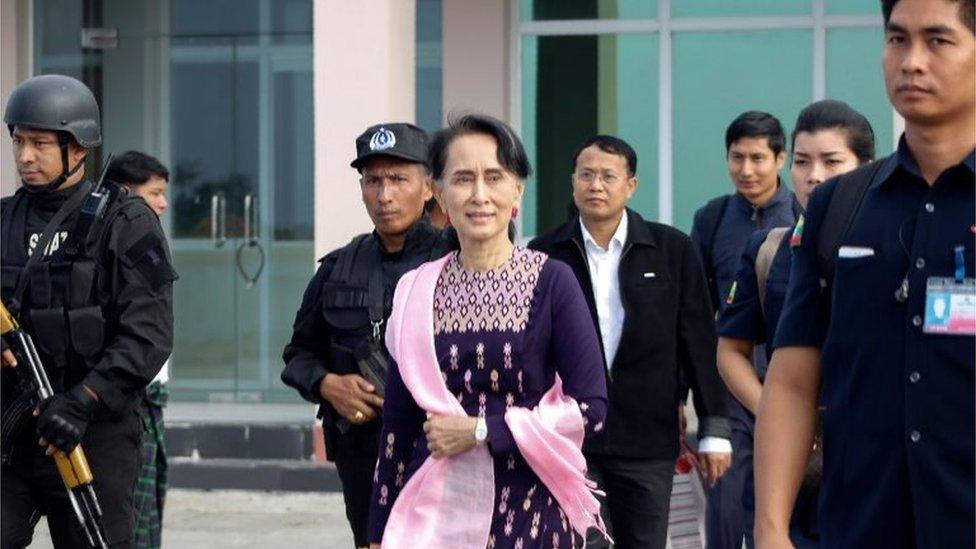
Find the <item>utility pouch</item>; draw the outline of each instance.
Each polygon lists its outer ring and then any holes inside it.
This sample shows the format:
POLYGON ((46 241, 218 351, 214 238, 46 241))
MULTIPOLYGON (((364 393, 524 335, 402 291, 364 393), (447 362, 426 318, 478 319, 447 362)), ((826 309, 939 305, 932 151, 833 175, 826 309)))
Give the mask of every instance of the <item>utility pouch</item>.
POLYGON ((100 306, 91 306, 67 310, 71 344, 75 351, 82 356, 90 357, 96 354, 102 347, 104 339, 104 330, 105 322, 100 306))
POLYGON ((53 357, 62 357, 68 348, 68 331, 65 322, 65 309, 60 308, 31 309, 27 311, 31 321, 30 328, 37 346, 45 353, 53 357))
POLYGON ((339 330, 348 331, 362 329, 369 326, 369 318, 366 307, 367 293, 364 288, 336 282, 326 282, 323 287, 322 300, 322 313, 327 322, 339 330))
POLYGON ((385 384, 388 366, 387 360, 382 350, 375 340, 367 339, 355 349, 354 354, 357 365, 363 377, 375 387, 376 394, 382 398, 385 398, 385 384))

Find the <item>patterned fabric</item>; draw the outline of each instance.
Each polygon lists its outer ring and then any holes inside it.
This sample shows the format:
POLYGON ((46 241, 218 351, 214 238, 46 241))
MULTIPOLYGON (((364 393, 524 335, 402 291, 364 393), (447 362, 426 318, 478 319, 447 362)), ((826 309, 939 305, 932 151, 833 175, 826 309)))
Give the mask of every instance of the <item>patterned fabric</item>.
POLYGON ((435 334, 445 333, 506 330, 521 333, 525 328, 532 303, 531 299, 543 265, 547 258, 545 254, 517 247, 511 260, 494 269, 483 272, 470 271, 461 266, 457 254, 449 260, 440 276, 434 298, 435 318, 435 334))
MULTIPOLYGON (((519 452, 503 419, 506 410, 514 405, 533 409, 559 372, 569 394, 579 402, 587 433, 601 429, 606 401, 591 378, 604 378, 597 340, 578 283, 564 264, 548 261, 547 255, 517 247, 509 261, 494 270, 480 272, 464 270, 456 256, 447 261, 434 293, 435 350, 445 383, 469 416, 485 415, 488 424, 495 483, 494 509, 487 548, 581 548, 583 539, 574 534, 562 509, 519 452), (587 320, 577 326, 573 321, 580 318, 587 320)), ((371 513, 371 542, 381 538, 383 525, 403 486, 429 454, 422 431, 423 413, 414 403, 388 391, 402 384, 398 365, 392 362, 371 513)))
POLYGON ((146 390, 142 415, 143 435, 143 456, 141 472, 136 486, 134 506, 135 522, 134 548, 158 549, 161 545, 162 522, 165 494, 167 487, 167 469, 164 436, 163 410, 168 398, 168 390, 164 384, 155 381, 146 390))

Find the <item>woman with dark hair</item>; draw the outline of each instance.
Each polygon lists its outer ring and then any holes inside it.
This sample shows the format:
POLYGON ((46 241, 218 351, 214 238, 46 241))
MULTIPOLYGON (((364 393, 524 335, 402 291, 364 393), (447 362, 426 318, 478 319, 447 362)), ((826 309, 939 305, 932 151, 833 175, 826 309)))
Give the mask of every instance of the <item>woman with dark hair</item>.
MULTIPOLYGON (((802 214, 794 227, 759 231, 751 237, 743 252, 738 273, 719 321, 719 337, 717 357, 719 371, 730 391, 751 414, 757 413, 765 372, 757 372, 751 361, 754 345, 773 341, 785 296, 792 256, 790 248, 802 236, 804 221, 802 214)), ((873 130, 865 117, 843 102, 824 99, 809 105, 800 112, 791 139, 792 158, 791 175, 796 199, 801 208, 805 208, 813 189, 827 179, 845 173, 873 160, 875 151, 873 130)), ((798 500, 792 523, 791 539, 798 549, 818 546, 819 540, 815 510, 817 498, 817 471, 812 467, 798 500)), ((752 546, 752 524, 755 510, 754 475, 750 469, 743 495, 748 544, 752 546)), ((767 343, 767 361, 774 350, 767 343)))
POLYGON ((509 223, 517 214, 530 166, 521 142, 509 126, 488 116, 468 115, 455 119, 432 139, 429 161, 436 184, 435 195, 457 233, 459 251, 407 273, 398 284, 386 341, 392 358, 387 380, 381 440, 370 514, 370 538, 375 547, 527 548, 580 546, 587 527, 601 527, 598 503, 585 476, 585 462, 580 450, 584 435, 601 430, 606 408, 606 384, 598 340, 581 290, 569 268, 541 253, 514 246, 508 234, 509 223))

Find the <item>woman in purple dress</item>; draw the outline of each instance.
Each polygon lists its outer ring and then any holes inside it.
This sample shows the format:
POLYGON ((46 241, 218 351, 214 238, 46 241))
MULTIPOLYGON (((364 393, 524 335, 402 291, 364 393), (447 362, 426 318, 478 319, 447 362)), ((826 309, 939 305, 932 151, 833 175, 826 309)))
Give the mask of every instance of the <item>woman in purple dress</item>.
MULTIPOLYGON (((561 506, 565 492, 544 464, 573 456, 543 454, 542 464, 526 442, 523 429, 506 412, 515 407, 534 412, 520 417, 542 417, 540 399, 560 383, 575 416, 581 419, 580 438, 602 429, 606 406, 606 386, 600 346, 583 294, 568 267, 541 253, 514 246, 509 237, 509 226, 518 209, 530 167, 520 140, 507 125, 488 116, 468 115, 456 120, 434 137, 430 153, 436 198, 456 229, 461 250, 445 258, 433 291, 433 346, 438 368, 451 398, 458 400, 466 415, 443 415, 427 413, 411 392, 408 368, 418 368, 413 362, 391 363, 387 380, 382 431, 370 513, 371 547, 418 546, 418 538, 407 544, 402 536, 383 535, 399 495, 426 461, 457 459, 469 452, 486 452, 494 480, 490 525, 483 540, 475 535, 476 543, 488 548, 582 547, 574 514, 561 506)), ((445 499, 445 494, 434 493, 432 499, 445 499)))

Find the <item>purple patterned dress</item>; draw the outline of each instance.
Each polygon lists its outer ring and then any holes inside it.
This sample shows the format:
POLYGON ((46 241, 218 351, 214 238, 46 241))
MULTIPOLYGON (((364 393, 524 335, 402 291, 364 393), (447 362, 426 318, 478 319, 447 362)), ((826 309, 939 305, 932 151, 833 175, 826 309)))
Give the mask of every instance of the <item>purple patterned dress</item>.
MULTIPOLYGON (((601 430, 606 408, 606 386, 599 342, 585 299, 569 267, 538 252, 517 247, 509 261, 491 271, 479 272, 463 269, 456 255, 447 261, 437 283, 434 299, 435 347, 445 382, 470 417, 485 414, 489 435, 489 449, 494 461, 495 503, 487 548, 581 547, 583 541, 574 534, 557 502, 521 456, 503 417, 508 406, 534 407, 551 386, 557 371, 563 381, 565 393, 579 402, 588 434, 601 430)), ((392 505, 405 483, 429 455, 422 425, 426 418, 402 382, 397 364, 391 364, 387 382, 380 448, 370 510, 370 541, 379 543, 392 505)))

